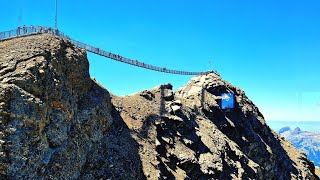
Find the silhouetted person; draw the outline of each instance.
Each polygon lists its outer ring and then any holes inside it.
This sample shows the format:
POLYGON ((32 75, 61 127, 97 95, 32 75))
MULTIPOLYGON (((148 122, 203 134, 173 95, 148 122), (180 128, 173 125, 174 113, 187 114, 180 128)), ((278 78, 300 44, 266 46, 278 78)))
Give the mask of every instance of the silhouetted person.
POLYGON ((23 29, 23 33, 26 34, 27 32, 26 26, 24 24, 23 29))
POLYGON ((57 29, 55 29, 55 35, 58 36, 59 36, 59 30, 57 29))
POLYGON ((16 33, 18 37, 20 34, 20 25, 17 29, 17 32, 16 33))

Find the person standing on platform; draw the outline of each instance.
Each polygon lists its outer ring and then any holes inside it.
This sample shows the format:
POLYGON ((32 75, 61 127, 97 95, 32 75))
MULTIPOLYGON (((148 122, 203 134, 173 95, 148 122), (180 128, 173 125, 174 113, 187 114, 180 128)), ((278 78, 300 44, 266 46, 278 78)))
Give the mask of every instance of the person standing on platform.
POLYGON ((27 32, 26 26, 24 24, 23 29, 23 33, 26 34, 27 32))
POLYGON ((18 37, 20 34, 20 25, 17 29, 17 32, 16 33, 18 37))

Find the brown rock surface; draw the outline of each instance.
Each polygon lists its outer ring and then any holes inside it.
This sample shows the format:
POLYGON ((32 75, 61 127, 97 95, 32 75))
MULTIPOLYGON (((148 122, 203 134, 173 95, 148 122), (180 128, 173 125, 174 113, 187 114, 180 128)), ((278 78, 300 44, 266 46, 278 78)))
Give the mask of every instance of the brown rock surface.
POLYGON ((214 74, 192 78, 190 82, 173 93, 171 84, 167 84, 129 96, 118 97, 110 94, 95 81, 90 79, 85 51, 75 47, 69 42, 47 35, 39 35, 0 42, 0 179, 6 179, 180 179, 317 179, 313 165, 304 154, 292 147, 290 143, 282 139, 267 126, 260 111, 246 96, 242 90, 233 86, 214 74), (236 107, 230 111, 222 111, 219 106, 220 96, 222 92, 231 92, 235 94, 236 107))
POLYGON ((146 98, 139 93, 130 96, 118 97, 113 97, 112 102, 116 106, 128 127, 133 130, 131 134, 141 146, 139 152, 141 159, 144 173, 148 178, 153 179, 161 177, 181 179, 185 178, 198 179, 315 179, 314 166, 301 151, 297 150, 289 143, 281 138, 267 126, 262 115, 257 108, 246 96, 242 90, 225 81, 215 74, 211 74, 193 78, 190 82, 176 91, 173 98, 167 100, 162 96, 171 90, 171 86, 159 86, 148 91, 154 98, 146 98), (220 94, 226 92, 235 93, 236 107, 230 111, 222 111, 219 106, 221 98, 220 94), (173 111, 174 106, 179 106, 179 110, 173 111))
POLYGON ((131 137, 125 126, 112 106, 108 91, 89 78, 89 65, 85 51, 75 47, 69 42, 47 35, 39 35, 0 42, 0 102, 1 140, 0 179, 96 179, 108 177, 116 179, 120 177, 124 179, 135 179, 144 177, 141 170, 141 163, 137 152, 137 145, 131 137))

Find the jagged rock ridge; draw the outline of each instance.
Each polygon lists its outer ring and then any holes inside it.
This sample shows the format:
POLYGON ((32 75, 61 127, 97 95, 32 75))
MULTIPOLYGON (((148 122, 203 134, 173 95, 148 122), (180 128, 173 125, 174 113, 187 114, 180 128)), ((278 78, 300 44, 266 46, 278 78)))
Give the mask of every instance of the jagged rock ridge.
POLYGON ((39 35, 0 42, 0 118, 1 122, 0 172, 2 179, 149 179, 270 179, 317 179, 314 166, 301 152, 282 139, 267 126, 257 107, 246 97, 244 92, 214 74, 196 77, 183 87, 173 93, 171 84, 164 85, 129 96, 119 97, 110 94, 95 81, 90 79, 88 71, 89 65, 84 51, 75 47, 69 42, 47 35, 39 35), (222 111, 219 106, 220 96, 222 92, 231 92, 235 94, 236 109, 228 112, 222 111))

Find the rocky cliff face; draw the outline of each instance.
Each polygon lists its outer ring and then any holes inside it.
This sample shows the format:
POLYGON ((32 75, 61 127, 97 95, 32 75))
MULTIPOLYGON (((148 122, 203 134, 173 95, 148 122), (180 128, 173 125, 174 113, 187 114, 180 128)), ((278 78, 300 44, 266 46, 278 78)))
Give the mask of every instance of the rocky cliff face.
POLYGON ((19 179, 93 179, 107 177, 116 177, 120 176, 125 179, 142 178, 141 164, 138 156, 136 144, 127 131, 119 135, 116 131, 125 125, 117 116, 113 109, 108 91, 89 78, 89 66, 85 51, 74 47, 71 43, 46 35, 16 39, 0 43, 0 92, 1 148, 1 178, 19 179), (123 151, 124 147, 131 150, 123 151))
POLYGON ((117 108, 129 128, 133 130, 131 134, 141 146, 140 154, 145 174, 152 179, 161 177, 183 179, 298 179, 317 179, 314 173, 314 166, 303 153, 281 138, 267 126, 262 115, 257 108, 246 96, 242 90, 225 81, 215 74, 210 74, 206 76, 195 77, 187 84, 173 93, 170 85, 165 85, 130 96, 112 98, 112 102, 117 108), (229 111, 220 110, 221 93, 235 93, 236 108, 229 111))
POLYGON ((214 74, 196 77, 183 87, 173 93, 171 84, 164 85, 129 96, 119 97, 111 95, 95 81, 90 78, 88 69, 89 65, 84 51, 67 42, 48 35, 29 37, 0 42, 0 163, 1 179, 167 179, 317 179, 314 166, 305 155, 275 133, 267 126, 257 107, 246 97, 244 92, 214 74), (219 104, 223 92, 235 93, 236 108, 228 112, 220 109, 219 104))

